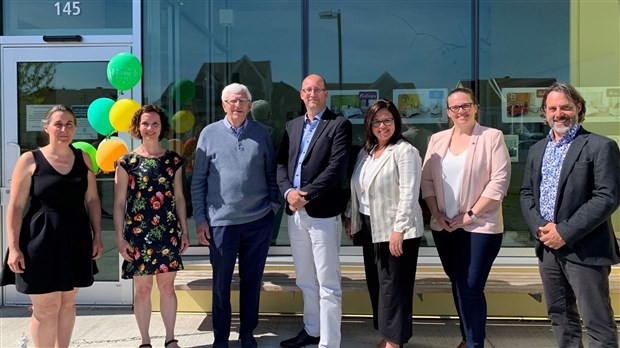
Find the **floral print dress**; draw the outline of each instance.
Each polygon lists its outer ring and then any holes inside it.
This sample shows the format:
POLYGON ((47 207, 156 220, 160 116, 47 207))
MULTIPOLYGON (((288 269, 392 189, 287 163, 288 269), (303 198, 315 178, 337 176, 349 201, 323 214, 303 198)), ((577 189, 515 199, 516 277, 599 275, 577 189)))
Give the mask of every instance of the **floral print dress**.
POLYGON ((183 165, 184 160, 176 153, 172 151, 168 151, 163 155, 157 158, 147 158, 132 152, 123 156, 118 163, 128 174, 128 186, 126 200, 124 237, 133 248, 133 262, 124 261, 122 267, 122 279, 129 279, 134 276, 149 275, 182 270, 183 266, 180 254, 181 240, 182 234, 176 212, 173 187, 176 170, 183 165))

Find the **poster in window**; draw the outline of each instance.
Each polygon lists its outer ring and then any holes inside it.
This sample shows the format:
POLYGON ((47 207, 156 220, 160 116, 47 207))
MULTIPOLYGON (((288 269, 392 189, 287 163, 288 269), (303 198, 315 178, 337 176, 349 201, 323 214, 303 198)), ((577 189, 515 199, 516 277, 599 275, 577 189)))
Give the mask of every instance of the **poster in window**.
POLYGON ((504 140, 506 144, 509 154, 512 163, 513 162, 518 162, 519 160, 519 136, 517 135, 511 134, 508 134, 504 135, 504 140))
POLYGON ((544 93, 547 88, 502 88, 502 102, 501 106, 502 122, 507 123, 540 123, 545 120, 541 117, 542 112, 540 110, 544 93))
POLYGON ((620 87, 576 87, 586 102, 585 122, 613 122, 617 123, 620 119, 620 87))
POLYGON ((395 89, 393 92, 393 99, 403 118, 403 124, 428 124, 447 123, 447 118, 445 102, 447 94, 447 89, 395 89))
POLYGON ((31 132, 42 132, 42 123, 41 123, 45 116, 47 112, 54 104, 48 104, 38 105, 30 104, 26 106, 26 131, 31 132))
POLYGON ((378 98, 379 93, 378 90, 330 90, 326 103, 328 108, 335 113, 343 116, 348 119, 354 124, 363 124, 364 118, 367 110, 378 98))
POLYGON ((97 133, 92 127, 89 122, 87 117, 87 113, 89 105, 72 105, 71 107, 74 113, 76 118, 77 124, 74 135, 74 140, 92 140, 97 139, 97 133))

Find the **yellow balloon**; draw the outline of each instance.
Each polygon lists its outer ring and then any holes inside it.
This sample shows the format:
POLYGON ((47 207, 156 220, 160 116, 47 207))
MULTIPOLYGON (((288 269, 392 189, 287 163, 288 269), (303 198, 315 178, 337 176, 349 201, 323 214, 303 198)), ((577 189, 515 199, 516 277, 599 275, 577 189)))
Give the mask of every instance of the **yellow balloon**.
POLYGON ((139 110, 141 106, 135 101, 131 99, 121 99, 114 103, 110 110, 110 123, 116 131, 120 132, 129 130, 133 116, 139 110))
POLYGON ((115 164, 121 156, 128 152, 126 145, 121 140, 117 139, 108 139, 105 141, 101 142, 97 149, 96 158, 97 163, 100 169, 104 172, 113 172, 115 169, 115 164))
POLYGON ((175 113, 172 118, 172 122, 171 127, 175 133, 184 133, 188 131, 193 127, 195 122, 195 118, 192 112, 187 110, 182 110, 175 113))
POLYGON ((178 154, 182 154, 183 152, 183 144, 180 139, 171 139, 168 141, 169 145, 169 149, 177 153, 178 154))

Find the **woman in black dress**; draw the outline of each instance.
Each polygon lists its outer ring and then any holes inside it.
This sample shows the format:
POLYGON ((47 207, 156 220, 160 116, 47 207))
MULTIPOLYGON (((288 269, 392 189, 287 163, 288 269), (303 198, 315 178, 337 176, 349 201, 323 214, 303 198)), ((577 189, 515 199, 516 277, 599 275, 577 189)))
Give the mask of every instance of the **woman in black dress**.
POLYGON ((19 158, 13 171, 7 221, 8 238, 8 254, 0 281, 0 285, 15 284, 18 292, 29 294, 34 308, 31 323, 31 333, 36 347, 69 347, 76 315, 75 298, 79 288, 92 286, 97 269, 93 261, 102 255, 101 226, 101 210, 92 163, 89 154, 71 146, 76 126, 76 119, 72 110, 65 105, 57 105, 49 109, 42 121, 43 130, 49 137, 49 144, 36 150, 26 152, 19 158), (22 219, 23 212, 30 198, 30 208, 22 219))
POLYGON ((151 313, 151 293, 154 275, 159 289, 161 313, 166 332, 165 344, 167 348, 179 347, 173 333, 176 318, 177 302, 174 286, 176 271, 183 269, 181 255, 189 245, 189 239, 186 221, 186 206, 182 184, 183 158, 178 154, 161 147, 160 142, 170 130, 168 119, 160 108, 150 105, 144 105, 134 116, 129 130, 132 136, 142 140, 141 146, 120 158, 116 171, 115 182, 114 221, 118 251, 125 260, 122 267, 122 278, 127 279, 133 278, 135 287, 134 310, 142 341, 141 347, 151 347, 149 328, 151 313))

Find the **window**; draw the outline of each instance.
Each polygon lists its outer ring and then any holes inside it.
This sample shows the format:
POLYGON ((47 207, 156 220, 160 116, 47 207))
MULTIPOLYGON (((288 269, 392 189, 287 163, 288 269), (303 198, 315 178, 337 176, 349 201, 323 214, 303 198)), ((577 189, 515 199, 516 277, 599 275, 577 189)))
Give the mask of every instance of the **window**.
MULTIPOLYGON (((192 112, 195 120, 189 129, 175 134, 175 142, 190 160, 186 172, 187 182, 191 181, 192 146, 204 125, 224 117, 220 98, 221 88, 232 82, 241 82, 249 87, 255 101, 261 99, 269 104, 271 113, 253 115, 273 129, 273 143, 278 144, 285 122, 303 112, 298 90, 304 75, 319 72, 326 80, 329 91, 328 106, 354 123, 353 156, 364 142, 362 126, 364 112, 376 98, 394 99, 404 117, 404 135, 425 155, 429 135, 448 128, 445 100, 448 90, 460 85, 475 88, 481 107, 479 123, 503 130, 512 159, 512 177, 508 194, 504 201, 505 247, 531 247, 532 239, 521 215, 519 195, 524 163, 531 145, 545 136, 548 130, 538 115, 536 92, 557 80, 566 81, 589 88, 618 87, 619 55, 618 40, 602 41, 610 35, 618 39, 618 19, 611 4, 593 3, 522 1, 335 1, 309 1, 224 1, 144 2, 144 85, 145 103, 161 104, 173 118, 180 111, 192 112), (191 97, 184 96, 182 85, 189 86, 191 97), (593 22, 606 24, 602 27, 589 25, 593 22)), ((589 130, 620 139, 620 124, 612 112, 606 119, 592 117, 584 124, 589 130)), ((602 97, 606 90, 583 89, 584 93, 602 110, 616 108, 619 96, 602 97)), ((286 227, 283 223, 274 234, 273 245, 288 245, 286 227)), ((425 246, 432 245, 432 237, 427 233, 425 246)), ((614 221, 620 225, 617 212, 614 221)))

